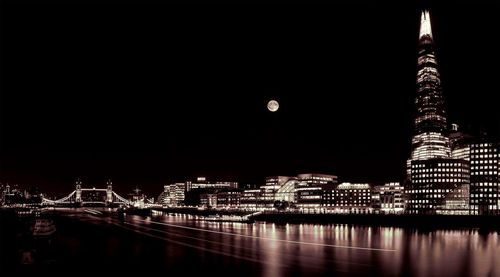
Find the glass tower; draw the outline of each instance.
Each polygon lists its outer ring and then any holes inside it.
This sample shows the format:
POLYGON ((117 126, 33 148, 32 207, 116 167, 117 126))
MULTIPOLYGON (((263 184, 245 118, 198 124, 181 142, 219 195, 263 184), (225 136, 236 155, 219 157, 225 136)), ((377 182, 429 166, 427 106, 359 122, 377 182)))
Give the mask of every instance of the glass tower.
MULTIPOLYGON (((416 114, 414 124, 414 134, 412 140, 412 147, 411 156, 407 164, 407 175, 410 182, 406 189, 408 197, 407 212, 411 214, 469 214, 469 191, 470 169, 468 160, 452 158, 451 146, 440 77, 437 67, 430 17, 428 11, 423 11, 421 17, 418 50, 418 56, 416 86, 416 114)), ((456 152, 454 156, 463 156, 462 153, 456 152)))
POLYGON ((417 83, 416 108, 416 115, 414 123, 414 135, 412 141, 412 147, 411 160, 424 160, 438 158, 450 158, 451 154, 450 143, 449 138, 444 134, 447 130, 447 122, 446 118, 444 100, 442 92, 440 76, 437 67, 430 18, 428 11, 422 11, 419 38, 417 74, 416 85, 417 83))

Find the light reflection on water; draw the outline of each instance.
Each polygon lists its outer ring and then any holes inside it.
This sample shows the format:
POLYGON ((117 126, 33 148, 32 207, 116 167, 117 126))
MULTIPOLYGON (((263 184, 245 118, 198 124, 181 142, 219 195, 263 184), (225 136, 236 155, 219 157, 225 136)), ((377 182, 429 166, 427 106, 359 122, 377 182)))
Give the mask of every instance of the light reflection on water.
POLYGON ((371 227, 340 224, 323 225, 305 224, 280 224, 260 222, 253 224, 223 222, 210 222, 199 220, 192 216, 177 215, 153 217, 152 221, 157 221, 173 225, 194 228, 189 230, 177 229, 171 226, 165 228, 172 232, 190 232, 207 241, 197 242, 205 248, 214 248, 227 254, 262 261, 262 274, 268 276, 281 276, 287 273, 301 274, 326 272, 355 273, 365 274, 376 272, 381 275, 398 276, 404 275, 421 276, 500 276, 500 262, 495 262, 500 256, 500 241, 497 232, 482 234, 475 230, 446 230, 426 231, 387 227, 371 227), (360 247, 370 249, 352 249, 329 247, 327 245, 360 247), (220 233, 208 233, 202 230, 216 230, 220 233), (378 251, 379 249, 395 251, 378 251), (216 242, 227 242, 221 245, 216 242))

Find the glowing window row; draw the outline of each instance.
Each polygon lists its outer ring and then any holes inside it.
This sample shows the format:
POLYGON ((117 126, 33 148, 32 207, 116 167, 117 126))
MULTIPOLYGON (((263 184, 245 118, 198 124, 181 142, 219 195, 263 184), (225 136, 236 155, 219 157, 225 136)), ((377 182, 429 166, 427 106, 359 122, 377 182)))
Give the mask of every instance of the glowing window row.
POLYGON ((471 175, 497 175, 500 173, 497 171, 480 171, 476 172, 475 171, 471 172, 471 175))
POLYGON ((462 179, 422 179, 420 180, 413 180, 414 183, 461 183, 465 181, 462 179))
POLYGON ((492 198, 498 198, 499 196, 499 194, 495 193, 491 194, 485 193, 481 193, 477 194, 471 194, 471 198, 487 198, 485 197, 492 198))
POLYGON ((443 172, 467 172, 469 171, 465 168, 427 168, 425 169, 420 169, 412 170, 412 173, 426 173, 443 172))
POLYGON ((493 169, 497 169, 497 165, 491 165, 487 166, 473 166, 472 165, 471 170, 484 170, 493 169))

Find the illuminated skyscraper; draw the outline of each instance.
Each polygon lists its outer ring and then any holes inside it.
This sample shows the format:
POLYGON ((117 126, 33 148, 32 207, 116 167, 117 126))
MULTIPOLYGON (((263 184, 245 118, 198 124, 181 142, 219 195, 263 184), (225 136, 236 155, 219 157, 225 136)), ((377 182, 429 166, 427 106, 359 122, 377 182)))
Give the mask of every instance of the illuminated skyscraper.
POLYGON ((438 73, 436 59, 434 51, 434 46, 429 11, 423 11, 421 17, 421 21, 419 39, 418 66, 416 85, 417 83, 416 108, 416 116, 414 124, 415 132, 412 141, 412 147, 411 160, 424 160, 438 158, 450 158, 451 152, 449 138, 444 135, 447 130, 447 122, 439 72, 438 73))
POLYGON ((442 90, 440 76, 437 66, 429 11, 423 11, 421 17, 418 51, 417 83, 416 100, 416 115, 414 125, 414 135, 412 139, 412 147, 411 156, 407 164, 407 175, 410 182, 407 191, 409 197, 407 205, 407 212, 414 214, 467 214, 469 210, 469 192, 470 166, 468 161, 464 158, 468 153, 468 148, 457 149, 452 157, 452 152, 442 90))

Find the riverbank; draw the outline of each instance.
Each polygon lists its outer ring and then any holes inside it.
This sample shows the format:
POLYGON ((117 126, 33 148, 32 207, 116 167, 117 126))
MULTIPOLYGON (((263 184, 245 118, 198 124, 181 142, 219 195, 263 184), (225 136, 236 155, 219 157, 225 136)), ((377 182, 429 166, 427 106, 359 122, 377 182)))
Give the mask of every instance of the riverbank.
MULTIPOLYGON (((278 223, 288 223, 299 224, 303 223, 318 224, 348 224, 374 226, 412 228, 430 228, 435 229, 439 228, 448 229, 477 228, 495 230, 500 230, 500 216, 478 216, 456 215, 392 215, 370 214, 325 214, 321 213, 317 214, 284 212, 265 212, 254 217, 254 221, 260 221, 278 223)), ((167 208, 154 210, 165 213, 175 213, 206 216, 217 214, 226 215, 243 215, 251 213, 247 211, 207 210, 199 210, 195 208, 167 208)))
POLYGON ((500 216, 474 216, 452 215, 389 215, 367 214, 352 214, 348 215, 338 214, 311 214, 289 213, 264 213, 253 218, 258 221, 262 221, 280 223, 333 223, 378 226, 391 227, 426 228, 479 228, 500 230, 500 216))
MULTIPOLYGON (((252 213, 252 212, 241 210, 234 209, 232 210, 210 209, 201 209, 189 207, 172 207, 168 208, 154 208, 153 210, 160 212, 167 213, 173 213, 184 214, 204 216, 217 215, 236 215, 241 216, 246 215, 252 213)), ((135 214, 144 215, 144 209, 138 209, 136 210, 127 210, 127 214, 135 214)))

